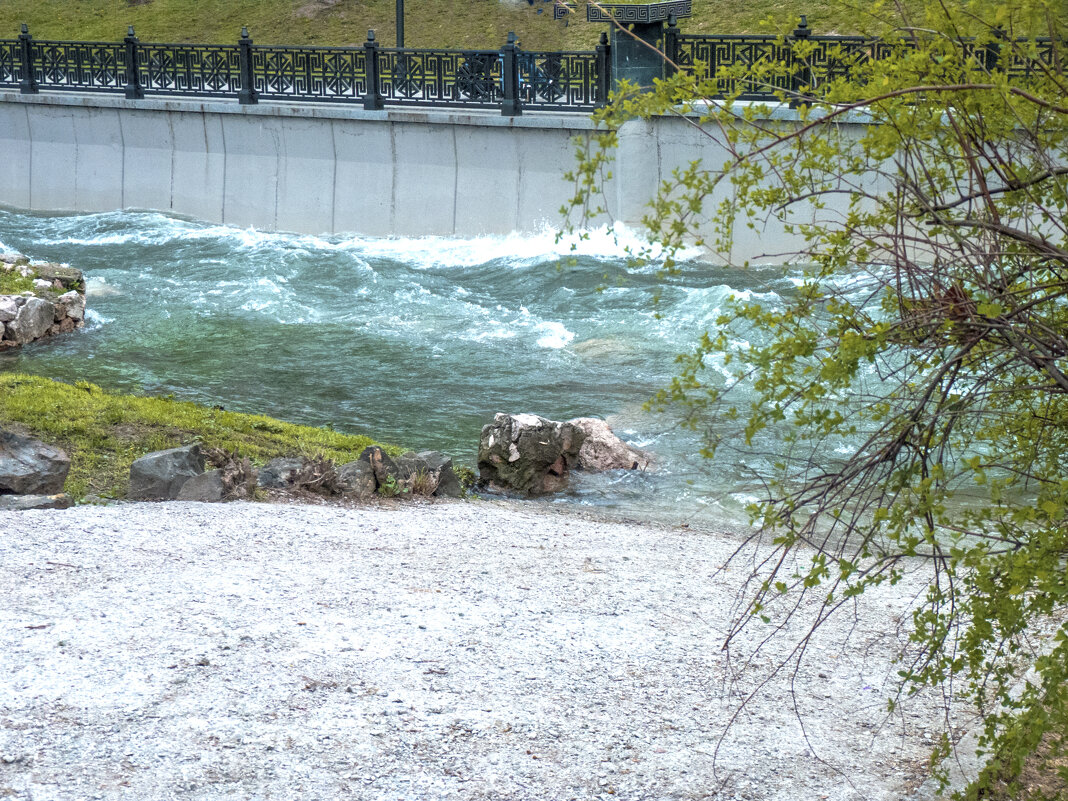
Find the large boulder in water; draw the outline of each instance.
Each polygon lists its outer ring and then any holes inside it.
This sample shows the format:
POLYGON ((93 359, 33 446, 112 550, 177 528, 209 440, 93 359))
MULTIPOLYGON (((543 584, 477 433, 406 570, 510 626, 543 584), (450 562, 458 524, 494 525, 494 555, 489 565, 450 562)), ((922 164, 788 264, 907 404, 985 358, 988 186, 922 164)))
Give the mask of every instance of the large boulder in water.
POLYGON ((579 428, 570 423, 553 421, 531 414, 512 415, 497 413, 493 422, 483 427, 480 440, 478 463, 480 482, 498 489, 511 489, 530 495, 540 495, 563 490, 567 485, 569 471, 576 463, 585 436, 579 428))
POLYGON ((61 493, 70 467, 69 457, 62 450, 22 435, 0 430, 0 494, 31 495, 52 495, 61 493))
POLYGON ((578 457, 577 465, 579 469, 594 472, 617 469, 633 470, 638 469, 645 470, 650 464, 650 459, 646 454, 629 446, 613 433, 606 421, 595 418, 583 417, 567 421, 581 430, 585 435, 578 457))

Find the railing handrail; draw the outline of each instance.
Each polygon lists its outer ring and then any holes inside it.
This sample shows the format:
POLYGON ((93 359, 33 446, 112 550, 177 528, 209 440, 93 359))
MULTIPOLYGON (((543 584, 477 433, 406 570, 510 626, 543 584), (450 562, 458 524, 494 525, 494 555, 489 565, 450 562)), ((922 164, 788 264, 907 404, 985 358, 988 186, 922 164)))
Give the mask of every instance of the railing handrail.
MULTIPOLYGON (((17 38, 0 40, 0 87, 17 88, 26 95, 44 90, 124 93, 136 101, 148 94, 240 99, 241 104, 257 103, 261 94, 268 99, 310 102, 362 102, 366 109, 408 105, 500 108, 502 115, 520 115, 523 109, 587 112, 605 103, 611 86, 610 46, 604 35, 595 50, 521 50, 513 34, 501 48, 410 48, 380 47, 371 31, 363 45, 313 45, 255 44, 245 29, 237 43, 140 42, 131 27, 123 41, 33 39, 25 25, 17 38), (339 62, 313 61, 304 56, 325 54, 345 57, 339 62), (269 63, 259 57, 269 53, 269 63)), ((671 21, 663 38, 669 62, 664 73, 701 65, 711 78, 722 65, 768 60, 780 63, 786 70, 768 85, 744 84, 745 79, 719 78, 735 90, 741 80, 741 99, 771 99, 785 90, 796 97, 831 78, 848 74, 853 62, 883 57, 889 47, 914 45, 913 37, 893 38, 814 33, 803 23, 791 34, 684 34, 671 21), (841 44, 844 58, 814 65, 784 49, 803 39, 830 55, 841 44), (726 55, 712 49, 717 43, 726 46, 726 55), (768 50, 754 55, 751 45, 768 50)), ((1049 37, 1004 37, 986 41, 972 53, 995 64, 1007 48, 1033 42, 1043 51, 1056 41, 1049 37)), ((1006 67, 1011 77, 1030 74, 1032 62, 1009 53, 1006 67)), ((972 36, 949 41, 968 48, 980 40, 972 36)))

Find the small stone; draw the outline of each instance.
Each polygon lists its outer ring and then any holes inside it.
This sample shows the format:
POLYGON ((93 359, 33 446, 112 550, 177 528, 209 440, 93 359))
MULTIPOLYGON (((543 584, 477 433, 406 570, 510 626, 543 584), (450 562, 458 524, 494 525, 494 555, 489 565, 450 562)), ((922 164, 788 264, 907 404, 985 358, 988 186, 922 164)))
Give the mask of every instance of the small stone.
POLYGON ((0 511, 23 511, 53 509, 66 509, 72 507, 72 501, 69 496, 61 493, 52 495, 0 495, 0 511))
POLYGON ((371 464, 366 461, 357 460, 345 464, 337 469, 338 485, 343 494, 362 500, 367 500, 375 496, 376 486, 376 478, 371 464))
POLYGON ((271 460, 258 471, 257 480, 258 486, 268 489, 288 489, 293 486, 296 478, 300 473, 304 465, 303 460, 289 457, 280 457, 271 460))

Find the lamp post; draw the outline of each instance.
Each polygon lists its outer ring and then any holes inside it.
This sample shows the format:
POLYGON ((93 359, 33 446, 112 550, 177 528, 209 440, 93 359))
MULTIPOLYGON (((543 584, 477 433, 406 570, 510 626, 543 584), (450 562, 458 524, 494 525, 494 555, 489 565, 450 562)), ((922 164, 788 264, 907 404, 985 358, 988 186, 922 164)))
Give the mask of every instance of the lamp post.
POLYGON ((396 47, 399 49, 404 47, 404 0, 396 0, 396 47))

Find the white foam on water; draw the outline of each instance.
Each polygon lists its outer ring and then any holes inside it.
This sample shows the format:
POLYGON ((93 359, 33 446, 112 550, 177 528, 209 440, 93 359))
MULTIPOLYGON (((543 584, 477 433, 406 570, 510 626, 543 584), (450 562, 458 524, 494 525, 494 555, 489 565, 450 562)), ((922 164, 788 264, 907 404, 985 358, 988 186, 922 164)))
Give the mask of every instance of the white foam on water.
MULTIPOLYGON (((487 235, 470 238, 441 237, 393 238, 384 239, 352 238, 347 244, 367 257, 385 258, 404 263, 418 269, 434 269, 475 266, 495 262, 521 267, 576 256, 605 261, 620 261, 643 253, 651 247, 650 256, 654 261, 663 258, 663 250, 651 244, 641 233, 619 223, 609 226, 604 226, 581 235, 563 235, 547 226, 535 233, 512 233, 504 235, 487 235)), ((696 259, 702 253, 697 249, 689 249, 677 257, 682 260, 696 259)))
MULTIPOLYGON (((651 269, 665 256, 661 247, 650 242, 642 232, 619 223, 576 234, 562 235, 547 224, 535 232, 467 237, 447 237, 437 236, 380 238, 355 235, 314 235, 262 231, 258 229, 199 223, 155 213, 120 212, 53 218, 42 231, 37 243, 88 246, 142 245, 157 246, 169 243, 220 240, 237 250, 272 250, 290 252, 347 252, 355 257, 386 258, 420 269, 433 269, 476 266, 493 262, 519 267, 575 256, 605 261, 618 261, 640 256, 652 260, 651 269), (87 227, 101 232, 85 234, 87 227)), ((703 250, 689 247, 676 255, 678 262, 701 258, 703 250)))
POLYGON ((574 339, 575 334, 567 329, 563 324, 553 321, 546 321, 538 324, 534 327, 536 332, 542 332, 542 336, 539 337, 536 342, 539 347, 551 349, 560 349, 565 347, 574 339))

